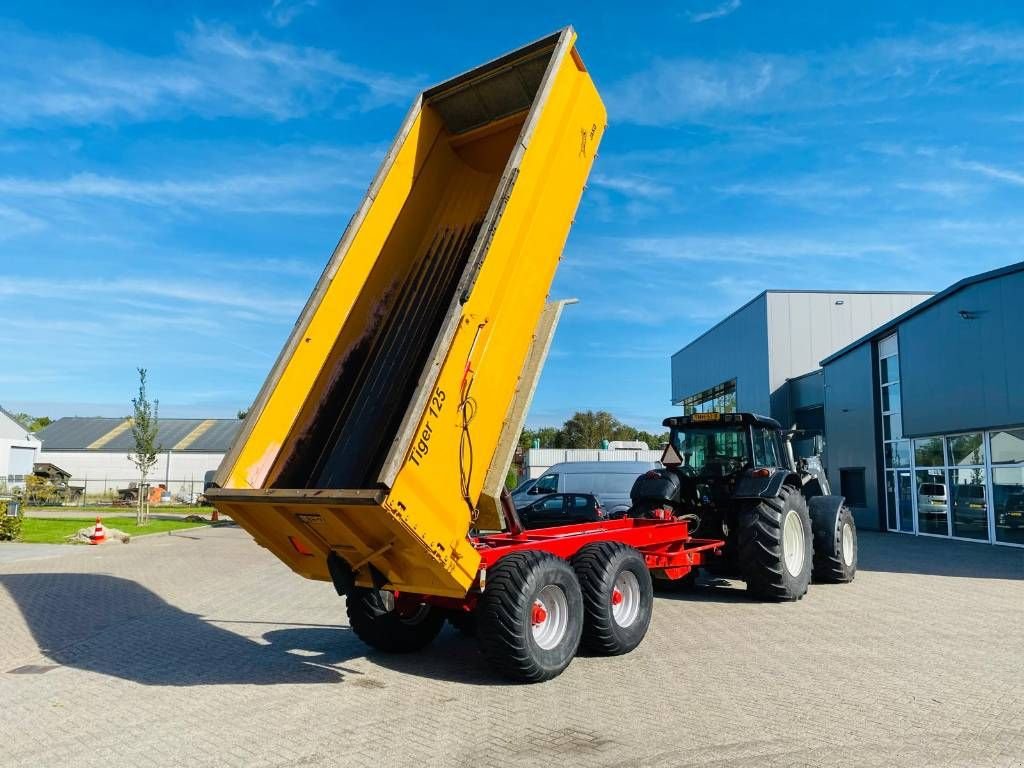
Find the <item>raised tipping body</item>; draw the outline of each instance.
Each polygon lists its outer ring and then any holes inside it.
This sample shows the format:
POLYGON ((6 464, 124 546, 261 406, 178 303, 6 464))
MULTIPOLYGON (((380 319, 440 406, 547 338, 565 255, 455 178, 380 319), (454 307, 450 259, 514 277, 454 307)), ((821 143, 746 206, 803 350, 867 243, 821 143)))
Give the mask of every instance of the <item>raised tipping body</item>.
POLYGON ((326 557, 332 552, 352 567, 358 585, 380 584, 428 595, 464 596, 475 580, 481 556, 467 536, 484 506, 480 494, 509 419, 510 406, 519 387, 560 255, 605 127, 606 112, 575 46, 575 32, 568 28, 422 93, 416 100, 364 200, 349 225, 248 416, 238 440, 224 460, 210 494, 216 505, 302 576, 330 580, 326 557))

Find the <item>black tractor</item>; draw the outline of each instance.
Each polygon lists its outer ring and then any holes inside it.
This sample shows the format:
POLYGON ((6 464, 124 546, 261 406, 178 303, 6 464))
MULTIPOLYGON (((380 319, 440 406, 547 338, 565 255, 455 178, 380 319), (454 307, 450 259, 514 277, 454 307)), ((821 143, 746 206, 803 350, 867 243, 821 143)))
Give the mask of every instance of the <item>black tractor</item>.
MULTIPOLYGON (((842 496, 832 495, 819 458, 794 459, 791 442, 794 432, 784 432, 777 420, 748 413, 697 413, 668 419, 662 423, 670 429, 670 438, 662 459, 663 469, 650 470, 635 481, 631 491, 631 516, 689 519, 693 537, 726 540, 726 546, 712 568, 721 575, 742 577, 751 593, 770 600, 798 600, 806 593, 810 581, 844 583, 854 579, 857 563, 857 543, 854 519, 842 496)), ((655 585, 676 589, 692 587, 697 575, 695 570, 675 583, 660 577, 655 585)))

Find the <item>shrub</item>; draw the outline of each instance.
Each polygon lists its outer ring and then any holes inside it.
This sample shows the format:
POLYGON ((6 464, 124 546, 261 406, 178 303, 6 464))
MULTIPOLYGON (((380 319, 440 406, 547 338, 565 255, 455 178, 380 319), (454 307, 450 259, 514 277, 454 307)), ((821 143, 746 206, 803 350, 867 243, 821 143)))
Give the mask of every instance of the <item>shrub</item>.
POLYGON ((0 500, 0 541, 15 541, 20 538, 24 513, 20 511, 16 516, 8 516, 7 511, 9 502, 6 500, 0 500))

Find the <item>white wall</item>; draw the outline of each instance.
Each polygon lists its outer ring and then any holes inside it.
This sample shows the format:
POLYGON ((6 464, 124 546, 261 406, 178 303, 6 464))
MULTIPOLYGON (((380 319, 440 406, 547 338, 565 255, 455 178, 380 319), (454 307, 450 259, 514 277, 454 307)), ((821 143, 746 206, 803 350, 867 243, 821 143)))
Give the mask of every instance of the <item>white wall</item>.
POLYGON ((41 441, 4 413, 0 411, 0 484, 9 487, 24 487, 24 475, 31 474, 33 462, 38 461, 37 456, 41 446, 41 441))
MULTIPOLYGON (((37 461, 52 463, 70 473, 72 477, 69 484, 76 487, 84 486, 87 495, 112 493, 138 479, 138 471, 125 454, 120 452, 84 451, 43 451, 38 454, 37 461)), ((184 492, 202 493, 205 472, 217 469, 223 457, 224 453, 170 452, 169 491, 173 494, 184 492)), ((150 475, 150 481, 155 484, 163 484, 168 476, 168 452, 159 453, 157 463, 150 475)))
POLYGON ((612 450, 590 449, 528 449, 524 458, 525 480, 539 477, 553 465, 564 462, 599 461, 660 461, 663 454, 663 450, 612 450))

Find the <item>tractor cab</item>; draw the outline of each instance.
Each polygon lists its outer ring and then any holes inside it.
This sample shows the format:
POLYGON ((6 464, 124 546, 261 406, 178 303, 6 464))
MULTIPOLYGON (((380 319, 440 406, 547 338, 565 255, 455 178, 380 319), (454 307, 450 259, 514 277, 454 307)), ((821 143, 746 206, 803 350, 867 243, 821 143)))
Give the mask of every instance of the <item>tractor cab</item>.
POLYGON ((684 475, 711 478, 727 477, 750 467, 779 468, 793 468, 779 422, 769 418, 747 413, 698 413, 687 416, 666 419, 663 423, 670 428, 670 440, 662 459, 664 466, 676 468, 684 475))

